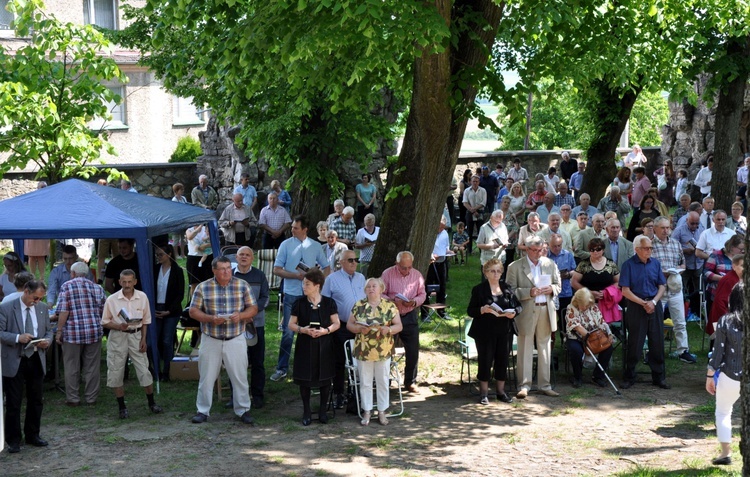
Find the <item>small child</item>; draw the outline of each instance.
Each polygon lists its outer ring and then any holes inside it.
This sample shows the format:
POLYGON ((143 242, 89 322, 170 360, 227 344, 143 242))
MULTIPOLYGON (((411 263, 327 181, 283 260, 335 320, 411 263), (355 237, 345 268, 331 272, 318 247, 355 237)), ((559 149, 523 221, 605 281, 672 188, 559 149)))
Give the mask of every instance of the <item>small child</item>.
POLYGON ((456 253, 455 262, 458 265, 460 257, 460 264, 464 265, 465 262, 466 248, 467 243, 468 245, 469 239, 468 235, 465 231, 465 224, 462 222, 457 222, 457 230, 453 237, 452 250, 456 253))
POLYGON ((677 173, 678 179, 675 188, 675 199, 679 204, 680 197, 687 192, 688 182, 688 175, 687 170, 683 169, 679 169, 677 173))

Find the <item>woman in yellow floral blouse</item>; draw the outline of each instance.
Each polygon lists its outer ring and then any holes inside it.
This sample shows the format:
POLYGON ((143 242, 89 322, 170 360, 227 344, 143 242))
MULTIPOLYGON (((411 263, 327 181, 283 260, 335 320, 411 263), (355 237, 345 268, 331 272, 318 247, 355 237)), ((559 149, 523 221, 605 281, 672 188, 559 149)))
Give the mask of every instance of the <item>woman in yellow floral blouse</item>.
POLYGON ((389 380, 391 355, 394 344, 393 336, 402 330, 402 325, 397 307, 391 302, 381 298, 386 284, 379 278, 371 278, 366 281, 365 288, 366 298, 357 302, 353 307, 351 316, 347 323, 347 329, 355 334, 354 358, 359 361, 361 407, 363 411, 361 424, 366 427, 369 423, 373 402, 373 378, 376 382, 377 392, 378 421, 383 425, 388 425, 388 420, 385 412, 389 405, 389 380))

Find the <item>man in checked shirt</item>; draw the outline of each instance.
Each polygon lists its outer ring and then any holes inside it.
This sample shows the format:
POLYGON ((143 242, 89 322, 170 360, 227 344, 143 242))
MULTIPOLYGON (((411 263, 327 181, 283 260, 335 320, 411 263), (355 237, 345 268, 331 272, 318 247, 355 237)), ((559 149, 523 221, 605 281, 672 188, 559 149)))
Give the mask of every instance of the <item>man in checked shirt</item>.
POLYGON ((201 323, 202 340, 199 355, 199 372, 200 376, 196 404, 198 413, 191 419, 193 423, 199 424, 207 421, 210 413, 213 395, 213 386, 218 376, 223 361, 232 385, 234 410, 243 423, 250 424, 254 422, 250 414, 251 405, 247 377, 248 358, 246 342, 244 336, 246 322, 252 321, 258 312, 258 308, 249 285, 245 280, 234 277, 230 260, 223 256, 213 259, 212 266, 214 277, 199 284, 193 295, 190 308, 190 316, 201 323))

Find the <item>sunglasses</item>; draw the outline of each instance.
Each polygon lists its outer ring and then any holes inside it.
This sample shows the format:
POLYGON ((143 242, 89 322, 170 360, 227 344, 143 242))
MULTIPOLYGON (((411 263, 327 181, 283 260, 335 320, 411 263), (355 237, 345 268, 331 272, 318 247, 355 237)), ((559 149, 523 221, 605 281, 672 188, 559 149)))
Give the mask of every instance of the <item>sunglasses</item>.
POLYGON ((346 262, 351 263, 358 263, 359 261, 359 259, 357 258, 348 258, 347 257, 346 262))
POLYGON ((590 249, 590 252, 600 252, 604 250, 602 247, 597 247, 590 249))

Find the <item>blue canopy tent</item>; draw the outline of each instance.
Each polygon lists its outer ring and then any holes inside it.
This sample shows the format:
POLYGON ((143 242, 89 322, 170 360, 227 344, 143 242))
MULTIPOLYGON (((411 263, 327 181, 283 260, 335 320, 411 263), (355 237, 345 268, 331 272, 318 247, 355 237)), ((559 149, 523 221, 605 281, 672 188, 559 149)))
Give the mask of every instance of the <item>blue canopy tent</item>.
MULTIPOLYGON (((155 311, 155 289, 152 271, 155 264, 151 239, 156 236, 183 230, 197 224, 208 223, 213 250, 219 250, 218 224, 214 212, 193 206, 73 179, 0 202, 0 217, 4 218, 0 226, 0 239, 13 239, 15 251, 23 256, 23 239, 122 238, 135 238, 140 272, 140 283, 150 302, 152 317, 155 311)), ((156 326, 149 326, 148 339, 154 359, 159 357, 156 340, 156 326)), ((158 378, 158 366, 155 370, 158 378)))

